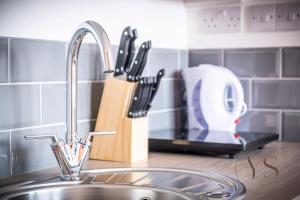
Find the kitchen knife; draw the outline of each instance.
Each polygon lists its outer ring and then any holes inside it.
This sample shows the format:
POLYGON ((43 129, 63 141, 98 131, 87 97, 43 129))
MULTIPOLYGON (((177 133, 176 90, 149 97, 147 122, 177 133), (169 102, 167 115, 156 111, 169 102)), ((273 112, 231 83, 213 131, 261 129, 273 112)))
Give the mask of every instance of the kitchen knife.
POLYGON ((135 43, 134 43, 138 36, 137 31, 138 30, 134 29, 132 30, 132 34, 129 42, 128 53, 124 67, 124 71, 127 72, 130 68, 130 64, 131 64, 136 52, 136 50, 135 43))
POLYGON ((117 57, 115 69, 114 76, 119 76, 123 74, 124 72, 124 68, 126 60, 127 56, 128 58, 128 53, 129 43, 132 36, 132 34, 131 27, 129 26, 125 28, 122 33, 119 46, 117 57))
POLYGON ((144 81, 142 78, 141 80, 139 80, 138 84, 133 97, 131 103, 128 114, 129 119, 130 118, 135 118, 136 116, 137 107, 139 103, 139 102, 141 99, 143 91, 144 81))
POLYGON ((146 62, 143 62, 144 56, 146 52, 148 52, 151 47, 151 41, 147 41, 143 43, 142 44, 139 49, 138 52, 135 57, 132 63, 129 71, 127 75, 127 80, 133 82, 138 81, 137 77, 136 76, 137 74, 141 74, 145 66, 146 62), (141 67, 141 71, 140 69, 141 67))
POLYGON ((149 94, 151 94, 151 86, 153 82, 153 77, 143 77, 144 83, 142 95, 140 100, 136 108, 135 113, 136 113, 135 115, 136 117, 140 117, 144 116, 144 109, 146 102, 147 104, 147 99, 149 98, 149 94))
POLYGON ((135 75, 137 79, 141 76, 144 69, 146 65, 148 56, 148 53, 151 47, 152 46, 151 41, 149 41, 146 43, 147 47, 146 45, 146 50, 145 50, 141 65, 140 66, 138 69, 138 71, 135 75))
POLYGON ((156 74, 158 75, 154 78, 156 79, 154 84, 153 85, 151 89, 152 90, 151 95, 147 103, 146 113, 145 116, 149 110, 153 106, 151 105, 154 98, 157 93, 157 92, 159 88, 162 77, 165 75, 165 71, 166 70, 162 69, 156 74))
POLYGON ((138 108, 141 110, 140 114, 141 112, 141 117, 144 117, 146 115, 147 111, 148 105, 153 94, 154 90, 153 89, 155 83, 156 85, 156 77, 148 77, 147 80, 147 84, 145 85, 146 89, 146 96, 144 100, 143 100, 141 104, 142 104, 141 108, 138 108))

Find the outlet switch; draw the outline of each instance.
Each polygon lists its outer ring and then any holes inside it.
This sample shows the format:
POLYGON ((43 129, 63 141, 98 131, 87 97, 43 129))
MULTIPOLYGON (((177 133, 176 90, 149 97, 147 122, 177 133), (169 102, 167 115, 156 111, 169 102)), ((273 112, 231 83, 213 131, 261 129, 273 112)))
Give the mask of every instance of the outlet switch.
POLYGON ((251 32, 270 31, 274 31, 275 29, 275 10, 274 5, 256 5, 254 6, 249 6, 247 9, 247 15, 246 20, 247 18, 246 24, 247 22, 247 30, 251 32))
POLYGON ((211 8, 201 9, 199 13, 200 17, 200 32, 205 33, 214 33, 233 32, 239 32, 241 27, 241 11, 240 7, 221 7, 223 8, 217 7, 219 8, 211 8))
POLYGON ((277 4, 276 7, 276 30, 282 31, 289 30, 300 30, 300 3, 284 3, 280 4, 277 4))

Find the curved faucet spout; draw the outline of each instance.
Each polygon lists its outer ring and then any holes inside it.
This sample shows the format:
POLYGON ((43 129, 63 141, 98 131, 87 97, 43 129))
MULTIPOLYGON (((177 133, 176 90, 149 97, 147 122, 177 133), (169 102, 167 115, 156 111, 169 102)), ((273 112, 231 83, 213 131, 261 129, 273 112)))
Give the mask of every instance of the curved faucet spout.
POLYGON ((76 136, 77 134, 77 83, 78 61, 78 55, 81 44, 84 37, 87 33, 91 33, 91 34, 95 39, 99 48, 100 56, 99 54, 100 60, 103 64, 105 72, 114 72, 114 66, 112 57, 111 46, 109 39, 105 31, 98 23, 91 21, 86 21, 79 26, 77 30, 74 34, 71 40, 68 48, 67 57, 67 77, 68 85, 67 92, 68 90, 67 97, 67 125, 66 142, 69 144, 75 144, 77 140, 76 136))

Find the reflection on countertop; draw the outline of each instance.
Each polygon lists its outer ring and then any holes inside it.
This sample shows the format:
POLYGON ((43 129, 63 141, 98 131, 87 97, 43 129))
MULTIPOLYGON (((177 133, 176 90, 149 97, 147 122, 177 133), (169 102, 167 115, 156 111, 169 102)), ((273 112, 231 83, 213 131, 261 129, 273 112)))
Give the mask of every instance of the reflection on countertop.
MULTIPOLYGON (((184 154, 150 152, 148 161, 144 161, 130 164, 131 163, 124 163, 93 160, 88 160, 83 168, 87 169, 105 168, 128 167, 155 167, 180 168, 213 172, 218 173, 238 179, 243 183, 244 183, 247 189, 246 199, 252 200, 255 199, 291 199, 300 194, 299 181, 300 183, 300 143, 276 142, 272 142, 265 147, 264 151, 253 151, 249 153, 243 153, 238 155, 236 159, 226 159, 219 157, 214 157, 184 154), (276 178, 276 173, 272 170, 264 165, 264 159, 267 159, 268 163, 279 169, 279 174, 276 178), (250 158, 256 170, 256 176, 254 179, 247 159, 250 158)), ((50 169, 47 170, 25 175, 21 175, 0 180, 2 186, 22 181, 36 179, 43 177, 53 176, 59 173, 59 169, 50 169)))

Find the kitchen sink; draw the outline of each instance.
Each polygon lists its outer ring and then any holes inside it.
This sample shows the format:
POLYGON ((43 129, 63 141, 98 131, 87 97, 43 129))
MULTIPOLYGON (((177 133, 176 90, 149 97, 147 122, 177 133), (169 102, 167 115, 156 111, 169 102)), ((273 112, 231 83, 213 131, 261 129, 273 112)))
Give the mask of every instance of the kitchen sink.
POLYGON ((83 175, 80 181, 62 181, 57 177, 53 177, 27 182, 5 187, 0 189, 0 199, 21 200, 57 200, 74 199, 83 200, 87 199, 92 200, 94 199, 113 200, 192 200, 233 199, 243 199, 245 192, 245 187, 238 181, 222 175, 178 169, 154 168, 115 168, 111 169, 106 169, 86 170, 82 172, 83 175))

